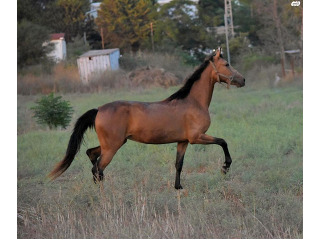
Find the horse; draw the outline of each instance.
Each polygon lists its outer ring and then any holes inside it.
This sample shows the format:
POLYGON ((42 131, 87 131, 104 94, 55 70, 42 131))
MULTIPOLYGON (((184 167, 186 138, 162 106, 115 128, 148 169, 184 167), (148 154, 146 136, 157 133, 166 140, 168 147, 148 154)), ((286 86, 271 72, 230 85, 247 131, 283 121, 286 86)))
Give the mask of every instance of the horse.
POLYGON ((180 177, 183 165, 184 157, 188 144, 216 144, 222 147, 225 157, 225 161, 221 170, 225 175, 228 171, 232 162, 227 143, 224 139, 211 136, 206 134, 211 122, 208 108, 210 104, 215 84, 220 83, 226 84, 228 89, 232 85, 242 88, 245 84, 245 78, 226 61, 222 55, 222 49, 218 48, 205 58, 204 62, 186 79, 185 83, 180 89, 164 100, 155 102, 115 101, 101 106, 96 109, 92 109, 83 114, 76 122, 68 144, 65 156, 55 167, 48 176, 53 180, 66 171, 80 149, 85 131, 89 128, 95 128, 100 145, 87 150, 86 153, 91 161, 93 178, 95 183, 103 181, 103 172, 119 149, 129 140, 147 144, 158 144, 177 143, 177 149, 175 167, 176 168, 175 189, 183 189, 180 181, 180 177))

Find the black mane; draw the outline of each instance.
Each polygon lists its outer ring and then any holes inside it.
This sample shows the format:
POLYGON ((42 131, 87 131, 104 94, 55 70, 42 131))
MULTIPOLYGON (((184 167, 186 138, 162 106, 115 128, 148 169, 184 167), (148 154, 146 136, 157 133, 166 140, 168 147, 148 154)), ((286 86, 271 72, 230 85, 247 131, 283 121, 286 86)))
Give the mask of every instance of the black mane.
POLYGON ((191 76, 189 76, 185 82, 184 86, 181 88, 176 92, 166 99, 167 101, 171 101, 175 99, 182 99, 186 98, 189 94, 192 87, 194 83, 195 82, 200 79, 201 75, 204 70, 208 65, 211 59, 212 62, 214 55, 216 54, 212 53, 214 54, 209 55, 205 60, 194 72, 191 76))

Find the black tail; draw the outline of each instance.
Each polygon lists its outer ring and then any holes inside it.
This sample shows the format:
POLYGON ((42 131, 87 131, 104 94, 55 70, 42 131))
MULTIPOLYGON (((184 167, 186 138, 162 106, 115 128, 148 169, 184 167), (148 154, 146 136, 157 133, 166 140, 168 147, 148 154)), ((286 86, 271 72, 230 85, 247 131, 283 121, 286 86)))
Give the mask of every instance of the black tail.
POLYGON ((70 138, 67 150, 64 158, 56 165, 54 169, 50 172, 49 177, 52 180, 58 177, 64 172, 67 170, 67 169, 71 164, 75 156, 78 152, 80 148, 83 138, 85 132, 89 127, 92 128, 95 126, 95 119, 98 112, 98 109, 91 109, 81 116, 77 121, 73 130, 73 132, 70 138))

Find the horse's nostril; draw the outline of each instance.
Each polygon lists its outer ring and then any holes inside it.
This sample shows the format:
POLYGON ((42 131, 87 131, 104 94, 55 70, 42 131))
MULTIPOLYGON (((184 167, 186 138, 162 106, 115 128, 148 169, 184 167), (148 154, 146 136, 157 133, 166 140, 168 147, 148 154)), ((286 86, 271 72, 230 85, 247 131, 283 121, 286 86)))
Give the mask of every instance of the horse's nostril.
POLYGON ((245 78, 243 80, 245 83, 245 78))

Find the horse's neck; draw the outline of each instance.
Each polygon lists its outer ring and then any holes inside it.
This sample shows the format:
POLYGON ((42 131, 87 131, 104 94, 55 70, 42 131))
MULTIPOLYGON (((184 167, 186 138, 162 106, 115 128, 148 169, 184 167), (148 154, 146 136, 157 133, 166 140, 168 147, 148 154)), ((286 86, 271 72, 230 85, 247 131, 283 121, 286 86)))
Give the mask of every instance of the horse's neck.
POLYGON ((210 75, 211 73, 210 69, 207 67, 203 72, 201 75, 200 79, 195 82, 192 87, 190 91, 190 93, 188 97, 193 99, 199 103, 202 107, 208 109, 209 106, 211 101, 214 87, 214 83, 213 82, 210 75))

